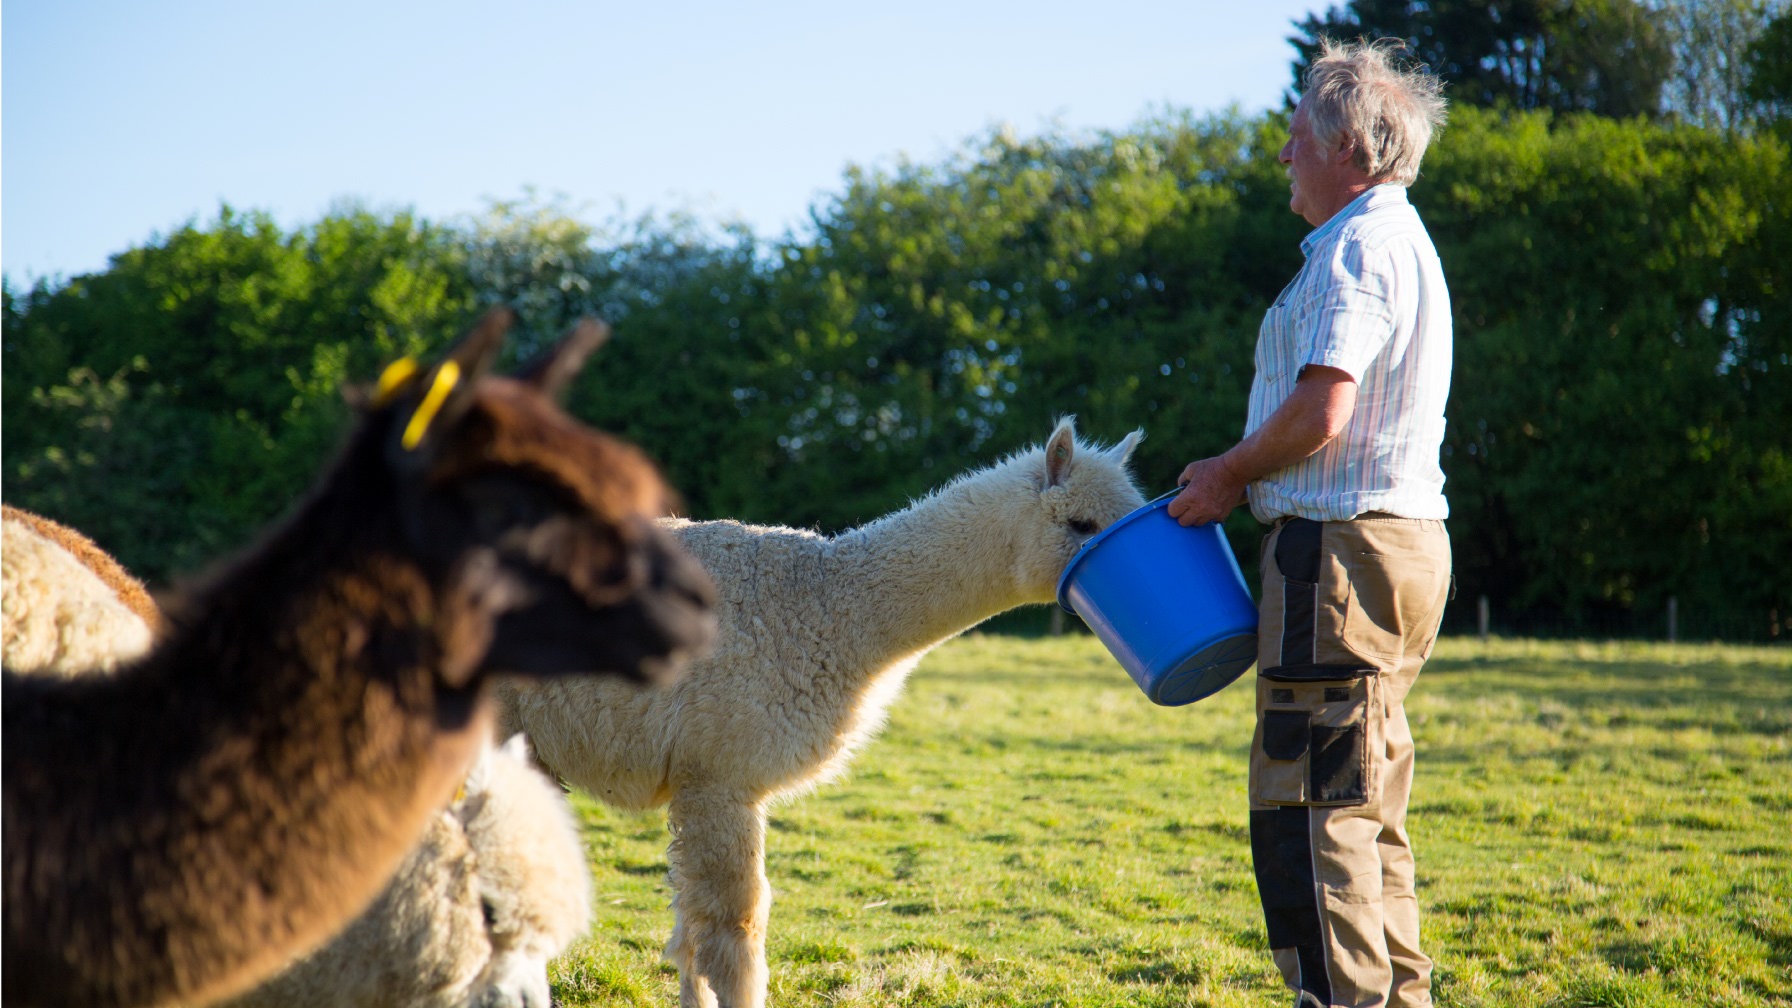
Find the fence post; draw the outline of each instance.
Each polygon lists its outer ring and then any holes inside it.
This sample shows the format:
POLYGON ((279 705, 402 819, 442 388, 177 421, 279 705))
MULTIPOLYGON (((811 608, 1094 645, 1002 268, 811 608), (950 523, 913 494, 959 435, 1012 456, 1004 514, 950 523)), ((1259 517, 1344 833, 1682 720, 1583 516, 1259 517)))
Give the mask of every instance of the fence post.
POLYGON ((1677 596, 1670 596, 1667 602, 1667 638, 1669 643, 1676 643, 1678 636, 1678 615, 1677 596))
POLYGON ((1488 640, 1490 631, 1490 608, 1488 596, 1480 595, 1477 602, 1478 626, 1479 638, 1484 643, 1488 640))

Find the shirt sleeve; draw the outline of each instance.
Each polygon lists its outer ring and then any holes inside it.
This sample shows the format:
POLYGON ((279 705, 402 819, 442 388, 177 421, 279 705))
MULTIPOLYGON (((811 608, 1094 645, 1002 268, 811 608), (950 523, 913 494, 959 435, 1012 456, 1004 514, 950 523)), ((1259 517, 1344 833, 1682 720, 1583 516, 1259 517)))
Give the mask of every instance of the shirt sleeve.
POLYGON ((1368 249, 1362 241, 1346 237, 1335 245, 1327 267, 1329 275, 1306 309, 1300 313, 1308 350, 1302 363, 1339 368, 1360 383, 1369 364, 1386 345, 1394 332, 1394 315, 1390 302, 1391 275, 1386 265, 1387 253, 1368 249))

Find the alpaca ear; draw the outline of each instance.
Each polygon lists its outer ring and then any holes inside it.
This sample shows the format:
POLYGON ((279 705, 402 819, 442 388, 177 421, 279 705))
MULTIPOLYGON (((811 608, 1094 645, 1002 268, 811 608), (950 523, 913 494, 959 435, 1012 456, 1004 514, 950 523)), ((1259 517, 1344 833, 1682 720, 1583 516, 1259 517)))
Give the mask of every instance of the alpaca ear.
POLYGON ((606 342, 610 334, 610 327, 602 319, 584 318, 579 321, 562 339, 517 370, 515 377, 536 387, 546 395, 558 399, 585 364, 593 352, 606 342))
POLYGON ((1073 417, 1065 417, 1059 421, 1045 448, 1045 479, 1043 489, 1049 489, 1065 482, 1075 452, 1075 430, 1073 417))
POLYGON ((487 742, 482 747, 479 755, 469 770, 452 804, 463 805, 469 796, 480 794, 489 790, 494 772, 493 759, 500 749, 487 742))
POLYGON ((498 306, 487 311, 434 368, 420 370, 409 359, 394 364, 381 379, 376 404, 402 399, 406 404, 395 424, 393 451, 396 458, 418 469, 427 465, 442 442, 441 432, 452 429, 471 405, 478 381, 489 372, 515 316, 509 308, 498 306))
POLYGON ((469 386, 489 371, 500 351, 505 337, 515 320, 515 313, 507 306, 495 306, 484 313, 474 325, 448 352, 447 358, 455 362, 465 383, 469 386))
POLYGON ((1108 451, 1108 456, 1114 460, 1118 465, 1125 466, 1129 461, 1136 447, 1145 435, 1143 429, 1136 429, 1124 437, 1122 441, 1108 451))
POLYGON ((504 754, 520 763, 527 764, 531 761, 531 753, 526 735, 520 732, 512 735, 499 748, 504 754))

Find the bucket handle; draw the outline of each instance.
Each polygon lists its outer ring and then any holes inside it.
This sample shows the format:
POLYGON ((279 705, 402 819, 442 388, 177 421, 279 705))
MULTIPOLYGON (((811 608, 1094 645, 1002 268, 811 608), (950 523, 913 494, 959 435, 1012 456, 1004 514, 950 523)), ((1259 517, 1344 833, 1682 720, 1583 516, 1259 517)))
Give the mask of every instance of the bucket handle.
MULTIPOLYGON (((1154 507, 1173 498, 1181 492, 1184 486, 1180 485, 1148 502, 1147 507, 1154 507)), ((1223 522, 1205 522, 1187 527, 1194 528, 1199 528, 1214 524, 1223 524, 1223 522)))

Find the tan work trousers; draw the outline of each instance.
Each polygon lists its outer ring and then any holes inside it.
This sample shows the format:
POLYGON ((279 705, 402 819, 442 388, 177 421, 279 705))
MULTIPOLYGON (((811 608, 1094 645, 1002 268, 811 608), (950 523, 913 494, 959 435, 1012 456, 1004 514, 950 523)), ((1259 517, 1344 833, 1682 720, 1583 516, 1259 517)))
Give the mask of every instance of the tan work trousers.
POLYGON ((1429 1006, 1431 962, 1420 949, 1413 857, 1404 824, 1413 772, 1414 746, 1402 705, 1433 645, 1450 585, 1450 548, 1443 522, 1368 515, 1340 523, 1284 519, 1264 543, 1257 692, 1257 725, 1251 751, 1249 788, 1252 855, 1273 958, 1300 1006, 1429 1006))

